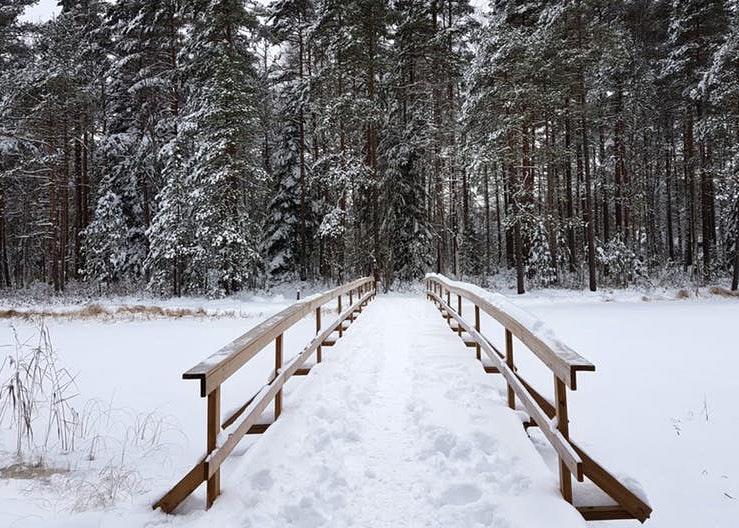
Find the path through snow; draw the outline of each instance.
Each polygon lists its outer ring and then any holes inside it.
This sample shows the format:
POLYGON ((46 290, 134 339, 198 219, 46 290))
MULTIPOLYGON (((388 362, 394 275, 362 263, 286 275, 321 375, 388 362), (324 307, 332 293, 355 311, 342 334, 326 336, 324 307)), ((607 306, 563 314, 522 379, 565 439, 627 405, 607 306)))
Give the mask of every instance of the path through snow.
POLYGON ((448 328, 431 303, 419 298, 381 297, 371 303, 336 346, 326 350, 323 363, 312 371, 300 388, 287 395, 283 416, 249 449, 223 467, 223 494, 207 514, 194 511, 180 517, 172 524, 220 526, 373 527, 566 527, 585 526, 583 519, 558 495, 557 482, 525 435, 519 418, 505 406, 500 381, 484 374, 471 349, 467 349, 448 328))

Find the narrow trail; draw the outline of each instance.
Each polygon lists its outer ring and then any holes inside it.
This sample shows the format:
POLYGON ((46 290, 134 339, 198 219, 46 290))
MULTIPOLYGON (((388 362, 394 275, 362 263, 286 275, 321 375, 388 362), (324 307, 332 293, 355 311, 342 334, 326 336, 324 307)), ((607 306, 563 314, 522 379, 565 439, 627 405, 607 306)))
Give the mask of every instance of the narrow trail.
POLYGON ((518 416, 505 406, 501 381, 485 374, 470 350, 451 332, 431 303, 420 298, 380 297, 371 303, 336 346, 324 350, 324 360, 286 400, 283 415, 252 447, 226 467, 224 493, 204 520, 213 526, 380 527, 568 527, 585 526, 582 517, 559 497, 556 477, 546 467, 530 441, 526 437, 518 416))

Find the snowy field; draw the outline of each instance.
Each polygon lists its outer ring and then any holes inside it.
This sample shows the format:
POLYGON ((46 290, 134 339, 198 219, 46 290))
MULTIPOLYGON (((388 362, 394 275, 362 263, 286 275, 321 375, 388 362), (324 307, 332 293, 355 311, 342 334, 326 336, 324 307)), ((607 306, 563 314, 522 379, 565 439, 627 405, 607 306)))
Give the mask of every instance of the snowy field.
MULTIPOLYGON (((327 435, 325 444, 308 447, 298 433, 309 417, 293 407, 310 395, 303 413, 320 413, 320 394, 352 396, 345 378, 350 372, 365 389, 353 397, 372 396, 371 387, 395 380, 379 377, 373 386, 366 381, 384 370, 380 364, 351 363, 350 354, 331 357, 345 347, 372 340, 372 331, 360 336, 362 318, 338 346, 326 353, 327 363, 309 377, 288 383, 283 424, 272 428, 262 442, 243 456, 253 439, 242 442, 234 460, 225 465, 222 503, 205 515, 201 492, 183 505, 181 514, 170 519, 148 507, 191 467, 204 448, 205 401, 199 398, 197 383, 180 380, 181 373, 258 322, 291 302, 280 298, 211 302, 204 311, 217 317, 184 317, 106 316, 100 319, 47 318, 46 322, 59 362, 75 375, 76 395, 71 401, 80 416, 74 450, 62 455, 52 439, 46 451, 38 448, 31 454, 45 456, 43 469, 32 470, 15 466, 16 437, 5 427, 0 433, 0 526, 206 526, 214 519, 242 519, 245 526, 290 526, 352 525, 351 519, 367 518, 348 514, 340 488, 372 490, 372 468, 354 482, 337 481, 320 495, 297 497, 300 482, 283 482, 267 473, 271 443, 283 446, 297 462, 314 450, 347 445, 353 429, 362 429, 348 408, 345 424, 332 412, 325 432, 345 431, 346 435, 327 435), (274 495, 289 494, 297 508, 291 518, 263 506, 274 495), (331 524, 324 515, 332 503, 344 522, 331 524), (321 387, 309 384, 318 375, 333 382, 321 387), (240 517, 228 508, 253 509, 240 517), (246 474, 250 478, 237 487, 232 484, 246 474), (234 497, 235 489, 245 489, 243 498, 234 497), (311 505, 321 498, 323 510, 311 505)), ((515 297, 515 301, 545 321, 564 341, 596 365, 596 373, 581 373, 578 390, 570 396, 571 435, 594 457, 613 472, 634 476, 647 491, 654 513, 646 525, 665 528, 702 526, 728 528, 739 524, 739 461, 734 444, 739 428, 737 361, 738 300, 717 298, 642 301, 642 294, 574 294, 556 292, 515 297)), ((432 456, 423 471, 414 472, 415 493, 429 493, 429 515, 437 508, 439 517, 410 517, 394 525, 435 526, 433 519, 445 521, 437 526, 469 526, 468 517, 450 514, 461 509, 444 509, 446 502, 461 502, 479 513, 495 501, 480 478, 447 491, 434 483, 460 473, 474 474, 481 469, 470 462, 480 455, 473 436, 454 444, 470 449, 456 467, 445 465, 432 456)), ((495 408, 485 387, 503 388, 497 377, 470 372, 470 350, 459 346, 451 331, 439 340, 460 356, 459 369, 432 346, 414 349, 415 356, 436 362, 453 389, 470 394, 451 401, 478 413, 495 408), (469 386, 460 383, 460 376, 469 377, 469 386)), ((247 399, 266 379, 273 365, 270 349, 243 375, 224 386, 223 412, 247 399)), ((14 355, 15 332, 22 343, 38 339, 34 322, 19 318, 0 321, 2 355, 14 355)), ((551 394, 552 376, 521 352, 516 362, 545 394, 551 394)), ((314 332, 311 319, 285 335, 287 357, 314 332)), ((427 428, 429 443, 455 407, 447 404, 439 416, 416 425, 427 428)), ((499 328, 483 319, 483 333, 500 343, 499 328)), ((399 334, 389 321, 382 321, 376 337, 399 334)), ((382 401, 382 415, 408 413, 407 406, 396 410, 382 401)), ((637 521, 601 523, 613 527, 636 527, 637 521)), ((398 494, 413 490, 412 483, 397 481, 398 494)), ((481 512, 478 525, 502 526, 492 514, 487 525, 481 512)), ((392 496, 364 505, 365 512, 375 504, 391 504, 392 496)), ((428 368, 415 372, 414 377, 434 376, 428 368)), ((45 429, 34 438, 36 445, 44 444, 45 429)), ((419 392, 419 399, 430 400, 435 394, 419 392)), ((415 310, 404 310, 402 317, 415 318, 415 310)), ((188 301, 187 308, 200 308, 199 301, 188 301)), ((375 304, 362 317, 371 318, 375 304)), ((469 424, 460 428, 472 436, 469 424)), ((527 461, 535 474, 538 466, 527 461)))

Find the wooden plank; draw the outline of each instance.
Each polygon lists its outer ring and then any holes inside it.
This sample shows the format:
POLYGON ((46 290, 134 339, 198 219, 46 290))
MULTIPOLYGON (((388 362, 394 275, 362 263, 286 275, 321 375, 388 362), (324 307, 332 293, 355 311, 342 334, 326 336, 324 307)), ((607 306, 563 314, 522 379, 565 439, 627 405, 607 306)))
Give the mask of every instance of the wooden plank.
POLYGON ((271 424, 270 423, 267 423, 263 424, 255 424, 250 427, 246 434, 263 434, 269 428, 271 424))
POLYGON ((205 465, 205 461, 201 460, 167 493, 152 506, 154 510, 161 508, 163 512, 168 514, 173 512, 181 502, 193 492, 206 480, 205 465))
POLYGON ((485 373, 492 374, 498 374, 501 372, 500 371, 497 367, 493 366, 484 366, 484 369, 485 373))
MULTIPOLYGON (((283 334, 280 334, 275 341, 275 378, 281 370, 283 363, 283 334)), ((277 392, 275 399, 274 417, 275 421, 280 416, 282 409, 282 392, 281 390, 277 392)))
POLYGON ((651 516, 652 508, 619 481, 615 477, 583 451, 577 444, 571 442, 572 446, 582 459, 584 474, 597 486, 607 494, 633 517, 643 523, 651 516))
MULTIPOLYGON (((457 313, 461 316, 463 315, 462 310, 462 296, 458 294, 457 297, 457 313)), ((461 337, 462 332, 462 328, 458 324, 458 326, 457 330, 460 337, 461 337)))
MULTIPOLYGON (((476 331, 480 332, 481 328, 480 317, 480 311, 479 306, 475 305, 474 309, 475 317, 475 327, 476 331)), ((476 358, 479 362, 481 359, 481 350, 479 345, 475 340, 474 345, 476 349, 476 358)))
MULTIPOLYGON (((339 315, 342 311, 342 295, 338 296, 337 312, 339 315)), ((343 322, 342 323, 339 327, 339 337, 343 337, 343 331, 345 328, 343 322)))
POLYGON ((439 276, 435 276, 430 279, 439 283, 447 293, 448 298, 450 292, 463 296, 508 329, 560 378, 574 391, 576 387, 576 373, 580 371, 595 371, 595 366, 574 351, 563 345, 565 354, 555 351, 531 330, 514 318, 482 297, 462 287, 456 286, 439 276))
MULTIPOLYGON (((215 450, 217 442, 217 438, 220 432, 220 387, 218 387, 207 395, 207 439, 206 452, 209 454, 215 450)), ((220 472, 218 469, 212 473, 207 475, 207 488, 206 509, 210 508, 220 493, 220 472)))
MULTIPOLYGON (((316 334, 320 333, 321 325, 321 309, 320 307, 315 310, 315 316, 316 334)), ((317 358, 316 360, 319 364, 322 360, 322 353, 321 346, 318 346, 316 354, 317 358)))
POLYGON ((626 510, 619 506, 616 505, 612 506, 581 506, 576 508, 586 521, 623 520, 636 518, 626 510))
POLYGON ((298 368, 294 374, 296 376, 304 376, 308 375, 311 369, 309 368, 298 368))
MULTIPOLYGON (((555 386, 555 403, 557 423, 557 428, 565 439, 569 440, 569 422, 567 404, 566 386, 560 379, 555 376, 554 380, 555 386)), ((571 475, 564 462, 560 459, 559 467, 560 489, 562 496, 567 502, 572 503, 573 500, 571 475)))
MULTIPOLYGON (((513 343, 512 334, 507 328, 505 331, 506 365, 514 372, 514 360, 513 343)), ((507 401, 509 408, 514 409, 516 408, 515 403, 515 394, 510 384, 509 384, 507 388, 507 401)))
POLYGON ((365 277, 311 298, 296 303, 252 328, 246 333, 219 350, 202 362, 183 373, 183 379, 195 379, 200 381, 202 397, 206 396, 217 386, 227 379, 247 362, 289 328, 305 316, 340 295, 355 289, 361 285, 372 281, 372 277, 365 277))

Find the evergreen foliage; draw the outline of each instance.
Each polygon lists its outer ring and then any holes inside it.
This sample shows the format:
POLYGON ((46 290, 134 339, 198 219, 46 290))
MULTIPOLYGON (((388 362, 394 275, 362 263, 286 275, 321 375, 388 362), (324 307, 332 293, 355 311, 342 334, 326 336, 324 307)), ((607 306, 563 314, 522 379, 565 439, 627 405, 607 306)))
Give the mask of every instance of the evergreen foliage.
POLYGON ((0 7, 0 287, 22 288, 41 280, 62 292, 70 280, 148 289, 158 293, 222 295, 263 284, 294 280, 345 281, 378 265, 386 286, 420 278, 427 270, 480 279, 506 268, 515 273, 518 290, 555 285, 596 287, 646 282, 666 269, 696 283, 730 279, 739 285, 739 1, 647 0, 616 2, 601 0, 497 0, 475 11, 468 0, 274 0, 266 6, 240 0, 64 1, 56 18, 40 24, 19 21, 30 0, 13 0, 0 7))

